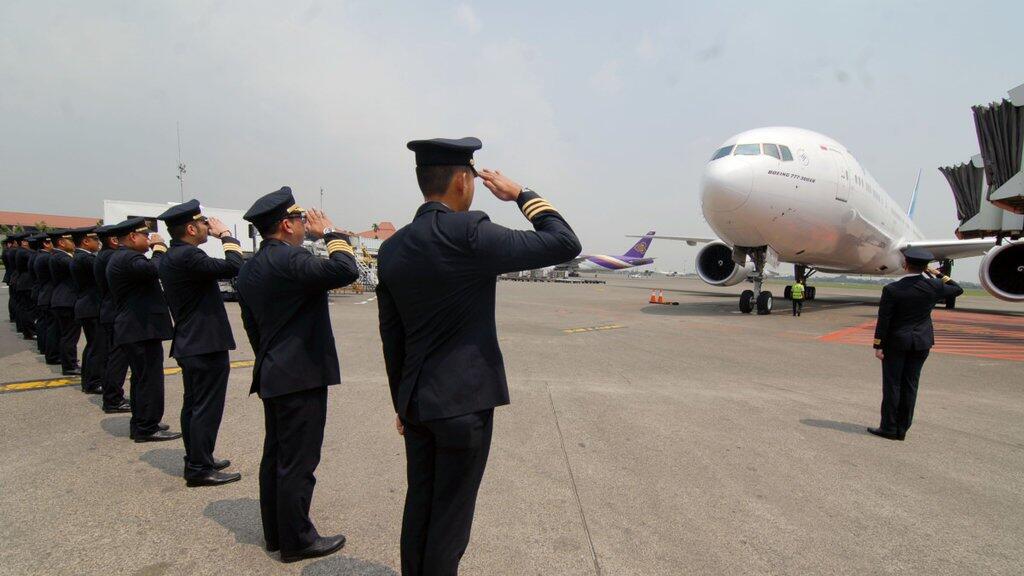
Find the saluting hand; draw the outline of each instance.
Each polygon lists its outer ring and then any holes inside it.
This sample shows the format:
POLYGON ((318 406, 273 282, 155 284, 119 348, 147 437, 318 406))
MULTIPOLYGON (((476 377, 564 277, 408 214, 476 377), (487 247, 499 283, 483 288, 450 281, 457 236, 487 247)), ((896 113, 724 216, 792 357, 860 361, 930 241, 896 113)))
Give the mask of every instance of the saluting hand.
POLYGON ((150 247, 159 244, 165 244, 164 239, 157 233, 150 233, 148 242, 150 247))
POLYGON ((315 208, 311 208, 307 213, 307 218, 306 229, 310 236, 317 239, 322 238, 324 234, 324 230, 328 228, 334 228, 333 224, 327 216, 321 211, 315 208))
POLYGON ((214 217, 209 217, 208 220, 209 226, 209 230, 210 234, 218 238, 230 231, 223 222, 218 219, 214 217))
POLYGON ((495 197, 502 201, 516 201, 523 186, 513 181, 496 170, 483 169, 479 172, 479 176, 482 180, 484 185, 493 193, 495 197))

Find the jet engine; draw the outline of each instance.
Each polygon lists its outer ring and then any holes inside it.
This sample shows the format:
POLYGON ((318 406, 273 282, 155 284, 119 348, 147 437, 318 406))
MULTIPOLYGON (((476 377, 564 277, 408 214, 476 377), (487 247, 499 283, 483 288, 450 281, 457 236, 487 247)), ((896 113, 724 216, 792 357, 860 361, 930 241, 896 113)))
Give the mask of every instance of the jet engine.
POLYGON ((979 271, 980 282, 983 288, 991 295, 1002 300, 1013 302, 1024 302, 1024 240, 1019 240, 1015 242, 1009 242, 993 248, 986 253, 980 266, 979 271))
POLYGON ((705 283, 716 286, 733 286, 745 280, 753 271, 753 263, 749 262, 742 266, 736 264, 732 257, 732 248, 723 242, 717 241, 709 243, 698 252, 696 260, 696 267, 698 275, 705 283))

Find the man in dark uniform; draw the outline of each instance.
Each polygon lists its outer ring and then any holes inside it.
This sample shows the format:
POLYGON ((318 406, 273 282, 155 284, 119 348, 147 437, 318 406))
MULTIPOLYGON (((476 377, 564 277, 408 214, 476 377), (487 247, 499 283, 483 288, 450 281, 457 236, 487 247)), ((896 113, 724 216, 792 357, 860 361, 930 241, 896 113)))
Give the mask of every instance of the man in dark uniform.
POLYGON ((51 300, 54 288, 49 262, 52 257, 53 247, 52 240, 48 234, 42 234, 40 239, 40 247, 33 258, 32 265, 35 281, 38 286, 36 331, 41 340, 40 344, 47 364, 56 365, 61 363, 58 321, 51 308, 51 300))
POLYGON ((111 228, 110 232, 117 236, 119 247, 107 264, 106 277, 116 311, 114 327, 114 344, 124 350, 131 370, 130 387, 130 404, 131 408, 130 437, 136 442, 166 441, 180 438, 181 434, 161 429, 161 421, 164 411, 163 341, 173 338, 173 328, 158 278, 157 263, 143 256, 149 249, 153 249, 153 259, 157 259, 168 249, 159 235, 151 234, 144 218, 129 218, 111 228))
POLYGON ((73 236, 70 230, 61 229, 50 232, 50 239, 54 246, 49 263, 53 291, 50 303, 51 312, 57 323, 58 344, 57 348, 63 375, 81 375, 77 352, 78 342, 81 336, 81 325, 75 317, 74 308, 77 301, 77 290, 72 277, 70 267, 75 251, 73 236))
POLYGON ((78 321, 85 336, 86 344, 82 354, 81 371, 81 386, 84 393, 95 394, 102 394, 102 371, 99 367, 99 361, 105 353, 105 339, 99 326, 99 310, 100 300, 96 285, 94 273, 95 254, 100 246, 95 226, 75 229, 71 231, 75 245, 75 254, 70 266, 70 272, 76 287, 77 298, 74 307, 74 318, 78 321))
POLYGON ((345 536, 321 537, 308 516, 326 423, 327 387, 341 382, 338 358, 328 310, 328 291, 351 284, 359 275, 352 248, 324 214, 314 209, 307 214, 295 202, 290 188, 284 187, 257 200, 243 217, 255 225, 263 239, 258 252, 241 267, 236 285, 245 329, 256 356, 250 393, 257 393, 264 405, 266 435, 260 470, 260 507, 267 550, 281 550, 281 560, 287 562, 334 553, 345 544, 345 536), (325 240, 329 258, 321 259, 301 247, 306 234, 325 240))
POLYGON ((13 257, 18 249, 18 243, 14 233, 4 237, 2 259, 4 267, 3 283, 8 286, 8 302, 9 320, 12 324, 17 322, 17 317, 15 303, 15 292, 13 288, 14 284, 12 276, 16 269, 16 265, 13 257))
POLYGON ((213 455, 224 406, 230 368, 228 351, 236 347, 217 280, 235 278, 243 262, 241 243, 229 235, 228 229, 217 219, 204 217, 197 199, 172 207, 157 217, 166 223, 171 240, 170 249, 160 258, 159 275, 175 326, 170 355, 175 358, 182 369, 184 393, 180 419, 185 452, 184 478, 188 487, 218 485, 240 480, 241 474, 220 472, 231 463, 227 460, 216 460, 213 455), (213 259, 199 248, 211 235, 221 240, 226 259, 213 259))
POLYGON ((457 140, 440 139, 413 141, 407 146, 416 153, 417 179, 425 200, 412 222, 395 233, 380 249, 378 294, 380 328, 385 362, 399 433, 404 435, 407 458, 407 490, 401 537, 402 575, 454 575, 469 541, 476 499, 490 447, 494 407, 510 403, 501 350, 498 345, 494 312, 497 274, 544 267, 572 260, 582 248, 572 229, 549 202, 497 172, 485 170, 478 175, 500 201, 515 201, 535 231, 512 230, 492 223, 483 211, 469 211, 474 192, 473 152, 482 146, 476 137, 457 140))
POLYGON ((37 347, 42 351, 37 332, 36 319, 37 314, 36 303, 38 288, 35 278, 32 264, 37 250, 41 243, 36 241, 36 235, 25 233, 19 236, 20 247, 14 256, 17 273, 14 286, 17 310, 19 330, 25 339, 37 339, 37 347))
POLYGON ((106 278, 106 269, 110 259, 117 251, 118 246, 116 237, 111 233, 111 224, 98 227, 96 232, 102 247, 96 256, 93 269, 97 292, 100 300, 99 313, 99 321, 101 332, 97 343, 102 343, 95 353, 97 357, 96 370, 101 373, 103 394, 103 409, 105 413, 125 413, 131 411, 129 402, 125 399, 123 387, 128 367, 128 361, 123 349, 114 344, 114 326, 116 311, 106 278))
POLYGON ((880 302, 873 345, 877 359, 882 361, 883 379, 883 395, 881 407, 881 421, 878 428, 868 428, 869 433, 892 440, 904 440, 912 421, 921 370, 934 342, 931 312, 937 302, 960 295, 964 291, 951 278, 927 267, 935 257, 923 248, 911 248, 904 251, 904 267, 908 274, 899 280, 884 286, 880 302))

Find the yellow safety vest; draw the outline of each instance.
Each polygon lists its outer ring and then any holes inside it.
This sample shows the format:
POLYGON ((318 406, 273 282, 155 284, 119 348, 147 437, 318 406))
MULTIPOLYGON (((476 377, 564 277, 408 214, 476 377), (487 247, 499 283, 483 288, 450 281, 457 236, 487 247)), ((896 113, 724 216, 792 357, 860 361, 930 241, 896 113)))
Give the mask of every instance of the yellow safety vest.
POLYGON ((804 286, 798 283, 791 286, 791 296, 793 300, 802 300, 804 297, 804 286))

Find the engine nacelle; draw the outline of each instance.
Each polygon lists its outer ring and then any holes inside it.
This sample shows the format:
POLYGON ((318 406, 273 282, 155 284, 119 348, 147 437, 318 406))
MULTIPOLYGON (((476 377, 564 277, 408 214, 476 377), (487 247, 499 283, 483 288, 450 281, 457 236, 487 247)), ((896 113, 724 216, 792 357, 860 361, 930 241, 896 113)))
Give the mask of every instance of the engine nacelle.
POLYGON ((708 244, 699 251, 696 258, 696 267, 698 275, 705 283, 716 286, 733 286, 745 280, 753 271, 753 263, 748 262, 743 266, 737 265, 732 258, 732 248, 723 242, 717 241, 708 244))
POLYGON ((1013 302, 1024 302, 1024 239, 994 247, 986 253, 979 269, 980 284, 991 295, 1002 300, 1013 302))

